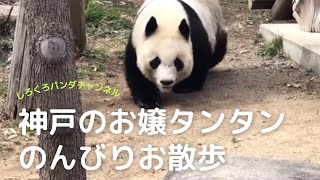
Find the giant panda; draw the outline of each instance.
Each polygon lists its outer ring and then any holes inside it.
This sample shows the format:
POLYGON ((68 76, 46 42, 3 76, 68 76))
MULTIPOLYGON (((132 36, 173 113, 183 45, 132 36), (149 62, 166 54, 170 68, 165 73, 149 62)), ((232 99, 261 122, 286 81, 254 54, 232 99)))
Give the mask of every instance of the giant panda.
POLYGON ((208 71, 214 67, 223 60, 227 50, 227 33, 222 23, 223 19, 219 0, 145 0, 136 15, 125 51, 125 78, 135 104, 142 108, 151 109, 163 107, 161 95, 168 92, 177 93, 190 93, 202 90, 207 77, 208 71))

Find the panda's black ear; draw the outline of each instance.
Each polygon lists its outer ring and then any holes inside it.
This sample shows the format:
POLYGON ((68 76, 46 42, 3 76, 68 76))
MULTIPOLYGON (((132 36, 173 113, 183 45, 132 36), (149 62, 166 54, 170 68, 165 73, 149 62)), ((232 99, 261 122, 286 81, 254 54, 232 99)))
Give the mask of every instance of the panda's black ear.
POLYGON ((183 19, 180 24, 179 29, 181 33, 186 40, 188 40, 190 32, 189 26, 188 25, 185 19, 183 19))
POLYGON ((158 27, 156 19, 152 16, 148 22, 146 27, 145 32, 146 37, 149 37, 151 35, 156 31, 158 27))

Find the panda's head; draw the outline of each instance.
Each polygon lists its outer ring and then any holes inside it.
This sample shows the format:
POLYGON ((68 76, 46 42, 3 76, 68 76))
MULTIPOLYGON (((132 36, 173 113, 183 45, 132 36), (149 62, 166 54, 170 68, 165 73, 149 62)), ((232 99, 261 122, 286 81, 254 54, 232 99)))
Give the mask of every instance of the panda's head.
POLYGON ((190 38, 190 29, 186 19, 170 20, 170 24, 158 23, 157 19, 152 16, 148 21, 144 29, 144 40, 141 44, 137 53, 137 63, 138 67, 145 77, 156 84, 156 85, 161 92, 170 92, 175 84, 187 78, 192 72, 194 63, 193 59, 192 46, 190 38))

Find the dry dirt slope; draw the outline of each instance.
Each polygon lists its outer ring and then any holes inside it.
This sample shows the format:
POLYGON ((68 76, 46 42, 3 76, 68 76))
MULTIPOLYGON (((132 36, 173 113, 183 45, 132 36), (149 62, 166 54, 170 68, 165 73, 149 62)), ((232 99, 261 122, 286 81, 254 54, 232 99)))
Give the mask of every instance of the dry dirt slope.
MULTIPOLYGON (((99 169, 93 172, 88 172, 88 179, 162 179, 168 170, 168 156, 163 156, 165 163, 162 169, 158 171, 144 171, 139 166, 139 160, 145 155, 140 149, 145 147, 149 144, 159 147, 167 148, 171 143, 180 143, 199 148, 203 145, 214 144, 224 146, 227 156, 244 156, 307 161, 320 163, 320 136, 319 77, 313 73, 298 66, 285 58, 277 57, 267 60, 256 55, 261 42, 257 32, 260 19, 266 19, 263 12, 254 13, 259 18, 253 18, 253 13, 246 11, 246 0, 222 0, 226 20, 229 31, 229 52, 225 60, 210 74, 204 91, 192 94, 166 97, 167 117, 166 136, 138 136, 139 127, 138 122, 134 120, 134 132, 128 135, 112 135, 108 128, 104 133, 97 135, 92 133, 87 136, 86 143, 90 145, 105 143, 107 147, 105 151, 107 158, 99 169), (236 109, 254 112, 253 122, 248 130, 241 135, 233 136, 231 131, 241 127, 240 125, 228 123, 236 109), (170 119, 176 109, 194 112, 192 127, 186 132, 180 135, 173 135, 172 130, 180 128, 179 124, 171 124, 170 119), (122 165, 127 159, 126 155, 116 162, 112 161, 111 150, 113 145, 119 146, 126 145, 131 147, 135 153, 133 163, 129 169, 119 172, 114 169, 118 165, 122 165), (280 113, 285 113, 285 119, 279 128, 270 134, 261 135, 261 129, 271 126, 275 121, 280 113), (215 131, 205 135, 201 133, 201 129, 209 127, 216 122, 220 113, 225 113, 225 119, 221 126, 215 131), (266 111, 272 114, 272 119, 266 119, 261 116, 260 111, 266 111), (213 118, 209 120, 201 115, 201 111, 206 111, 212 114, 213 118)), ((107 82, 121 90, 121 96, 117 98, 89 92, 83 92, 84 110, 99 110, 107 116, 108 126, 115 117, 111 117, 110 113, 120 108, 126 111, 139 112, 138 108, 133 104, 122 73, 118 73, 115 78, 103 80, 92 80, 92 82, 107 82)), ((5 151, 0 151, 0 159, 1 179, 25 179, 37 177, 36 171, 24 171, 19 166, 18 157, 23 147, 35 143, 34 138, 27 142, 22 138, 17 140, 13 149, 5 151)), ((94 158, 90 158, 90 162, 94 163, 94 158)), ((123 69, 120 64, 118 68, 123 69)))

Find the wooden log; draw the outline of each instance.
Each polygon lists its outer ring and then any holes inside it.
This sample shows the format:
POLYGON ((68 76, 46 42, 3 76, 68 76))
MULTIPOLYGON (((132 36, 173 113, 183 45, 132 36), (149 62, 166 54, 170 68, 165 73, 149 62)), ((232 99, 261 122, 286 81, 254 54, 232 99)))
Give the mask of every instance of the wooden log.
POLYGON ((293 8, 293 16, 296 20, 298 24, 300 29, 307 32, 320 32, 320 1, 318 0, 294 0, 292 10, 293 8))
POLYGON ((273 6, 276 0, 248 0, 248 8, 251 9, 271 9, 273 6))
POLYGON ((292 13, 293 15, 292 8, 292 0, 276 0, 276 1, 273 6, 271 10, 271 15, 273 18, 278 20, 283 19, 289 19, 293 18, 292 13))

